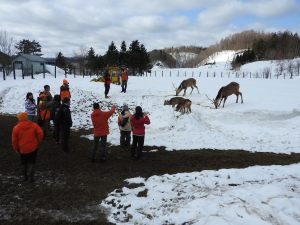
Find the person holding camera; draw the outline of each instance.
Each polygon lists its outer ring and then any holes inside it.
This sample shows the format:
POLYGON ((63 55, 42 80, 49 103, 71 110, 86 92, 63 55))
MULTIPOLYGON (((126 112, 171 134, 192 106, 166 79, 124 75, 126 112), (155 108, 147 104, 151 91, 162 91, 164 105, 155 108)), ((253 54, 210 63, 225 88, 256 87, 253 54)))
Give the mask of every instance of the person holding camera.
POLYGON ((131 114, 129 110, 128 105, 124 104, 122 108, 122 110, 118 117, 118 123, 120 131, 120 144, 121 148, 125 149, 129 147, 130 147, 131 135, 131 126, 130 119, 132 115, 131 114))
POLYGON ((133 136, 133 141, 131 149, 131 156, 135 158, 140 159, 142 156, 142 151, 144 146, 145 132, 145 124, 149 125, 150 124, 150 120, 147 114, 143 112, 141 107, 139 106, 138 105, 135 109, 135 114, 132 116, 131 121, 132 130, 133 136))

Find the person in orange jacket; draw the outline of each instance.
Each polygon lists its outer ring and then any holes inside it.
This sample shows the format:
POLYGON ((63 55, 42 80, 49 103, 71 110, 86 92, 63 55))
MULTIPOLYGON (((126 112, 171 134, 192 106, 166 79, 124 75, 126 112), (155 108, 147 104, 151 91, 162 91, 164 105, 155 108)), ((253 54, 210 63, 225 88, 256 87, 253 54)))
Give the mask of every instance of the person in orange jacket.
POLYGON ((94 129, 93 128, 94 140, 94 145, 91 158, 92 162, 95 162, 96 158, 96 154, 99 142, 100 140, 102 149, 101 158, 102 161, 106 161, 107 156, 106 145, 107 141, 107 137, 109 133, 109 129, 108 120, 113 114, 115 111, 116 107, 113 105, 111 109, 108 111, 101 111, 99 104, 100 103, 94 103, 93 106, 93 111, 91 115, 91 118, 94 129))
POLYGON ((65 78, 63 81, 63 84, 60 88, 60 96, 62 101, 65 97, 69 97, 67 98, 71 99, 71 96, 69 88, 69 83, 65 78))
POLYGON ((125 66, 122 66, 121 73, 121 85, 122 89, 121 93, 124 92, 122 93, 126 93, 128 78, 128 74, 125 66))
POLYGON ((20 153, 22 166, 23 166, 23 171, 24 181, 28 180, 27 170, 29 170, 29 174, 30 182, 34 182, 34 175, 36 159, 37 152, 39 144, 43 138, 43 132, 41 128, 35 123, 27 119, 27 112, 22 112, 17 115, 19 123, 13 128, 12 135, 12 142, 13 150, 20 153))

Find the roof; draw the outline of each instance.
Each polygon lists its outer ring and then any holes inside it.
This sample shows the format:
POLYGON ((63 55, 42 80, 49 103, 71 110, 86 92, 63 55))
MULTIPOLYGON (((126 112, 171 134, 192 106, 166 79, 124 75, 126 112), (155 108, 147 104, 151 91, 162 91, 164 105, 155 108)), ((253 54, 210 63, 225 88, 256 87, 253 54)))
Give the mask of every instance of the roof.
POLYGON ((6 65, 10 64, 10 56, 0 51, 0 64, 2 65, 6 65))
POLYGON ((15 59, 19 57, 19 56, 23 57, 28 60, 34 62, 45 62, 47 61, 43 58, 37 55, 28 54, 24 54, 22 53, 18 55, 18 57, 17 55, 15 59))

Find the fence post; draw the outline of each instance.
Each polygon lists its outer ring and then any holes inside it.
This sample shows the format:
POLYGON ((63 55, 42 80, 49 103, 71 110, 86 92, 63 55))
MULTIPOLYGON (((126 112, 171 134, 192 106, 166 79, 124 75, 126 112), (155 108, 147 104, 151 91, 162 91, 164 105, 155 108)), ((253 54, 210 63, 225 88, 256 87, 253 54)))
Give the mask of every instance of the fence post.
POLYGON ((251 77, 251 71, 250 73, 250 79, 251 77))
POLYGON ((221 73, 221 79, 222 77, 222 71, 221 73))
POLYGON ((45 78, 45 63, 43 63, 43 78, 45 78))
POLYGON ((208 70, 207 72, 207 78, 208 76, 208 70))
POLYGON ((161 73, 162 71, 162 74, 161 74, 163 78, 163 71, 162 69, 161 73))
POLYGON ((285 76, 286 76, 284 72, 284 78, 285 80, 285 76))
POLYGON ((170 78, 171 76, 171 69, 170 71, 170 78))
POLYGON ((201 70, 199 73, 199 77, 201 77, 201 70))
POLYGON ((215 79, 215 75, 216 75, 214 71, 214 77, 215 79))
POLYGON ((192 71, 192 77, 194 77, 194 71, 192 71))
POLYGON ((3 71, 3 80, 6 80, 5 73, 5 67, 2 67, 3 71))
POLYGON ((177 75, 179 78, 179 69, 177 75))
POLYGON ((156 76, 156 70, 155 72, 155 78, 156 76))
POLYGON ((16 79, 15 66, 15 62, 13 62, 13 71, 14 81, 16 79))
POLYGON ((54 76, 56 79, 56 64, 55 66, 54 76))
MULTIPOLYGON (((34 79, 33 74, 33 64, 31 64, 31 78, 34 79)), ((23 78, 24 80, 24 77, 23 78)))
POLYGON ((185 72, 185 78, 186 76, 186 70, 185 72))

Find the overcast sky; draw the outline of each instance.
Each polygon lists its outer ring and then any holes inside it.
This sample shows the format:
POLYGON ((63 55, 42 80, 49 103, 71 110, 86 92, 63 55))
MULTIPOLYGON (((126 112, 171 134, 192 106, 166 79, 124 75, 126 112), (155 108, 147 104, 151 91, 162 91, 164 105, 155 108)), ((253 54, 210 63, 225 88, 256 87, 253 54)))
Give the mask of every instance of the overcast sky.
POLYGON ((234 33, 250 29, 268 32, 289 30, 300 34, 300 0, 177 0, 0 0, 0 30, 5 31, 18 42, 22 39, 37 40, 41 45, 44 56, 55 57, 60 50, 66 56, 72 56, 82 48, 93 47, 97 53, 103 55, 106 51, 109 44, 114 41, 119 50, 121 41, 125 40, 128 47, 132 40, 138 40, 143 43, 148 51, 166 47, 185 45, 194 45, 206 47, 217 42, 222 38, 234 33))

